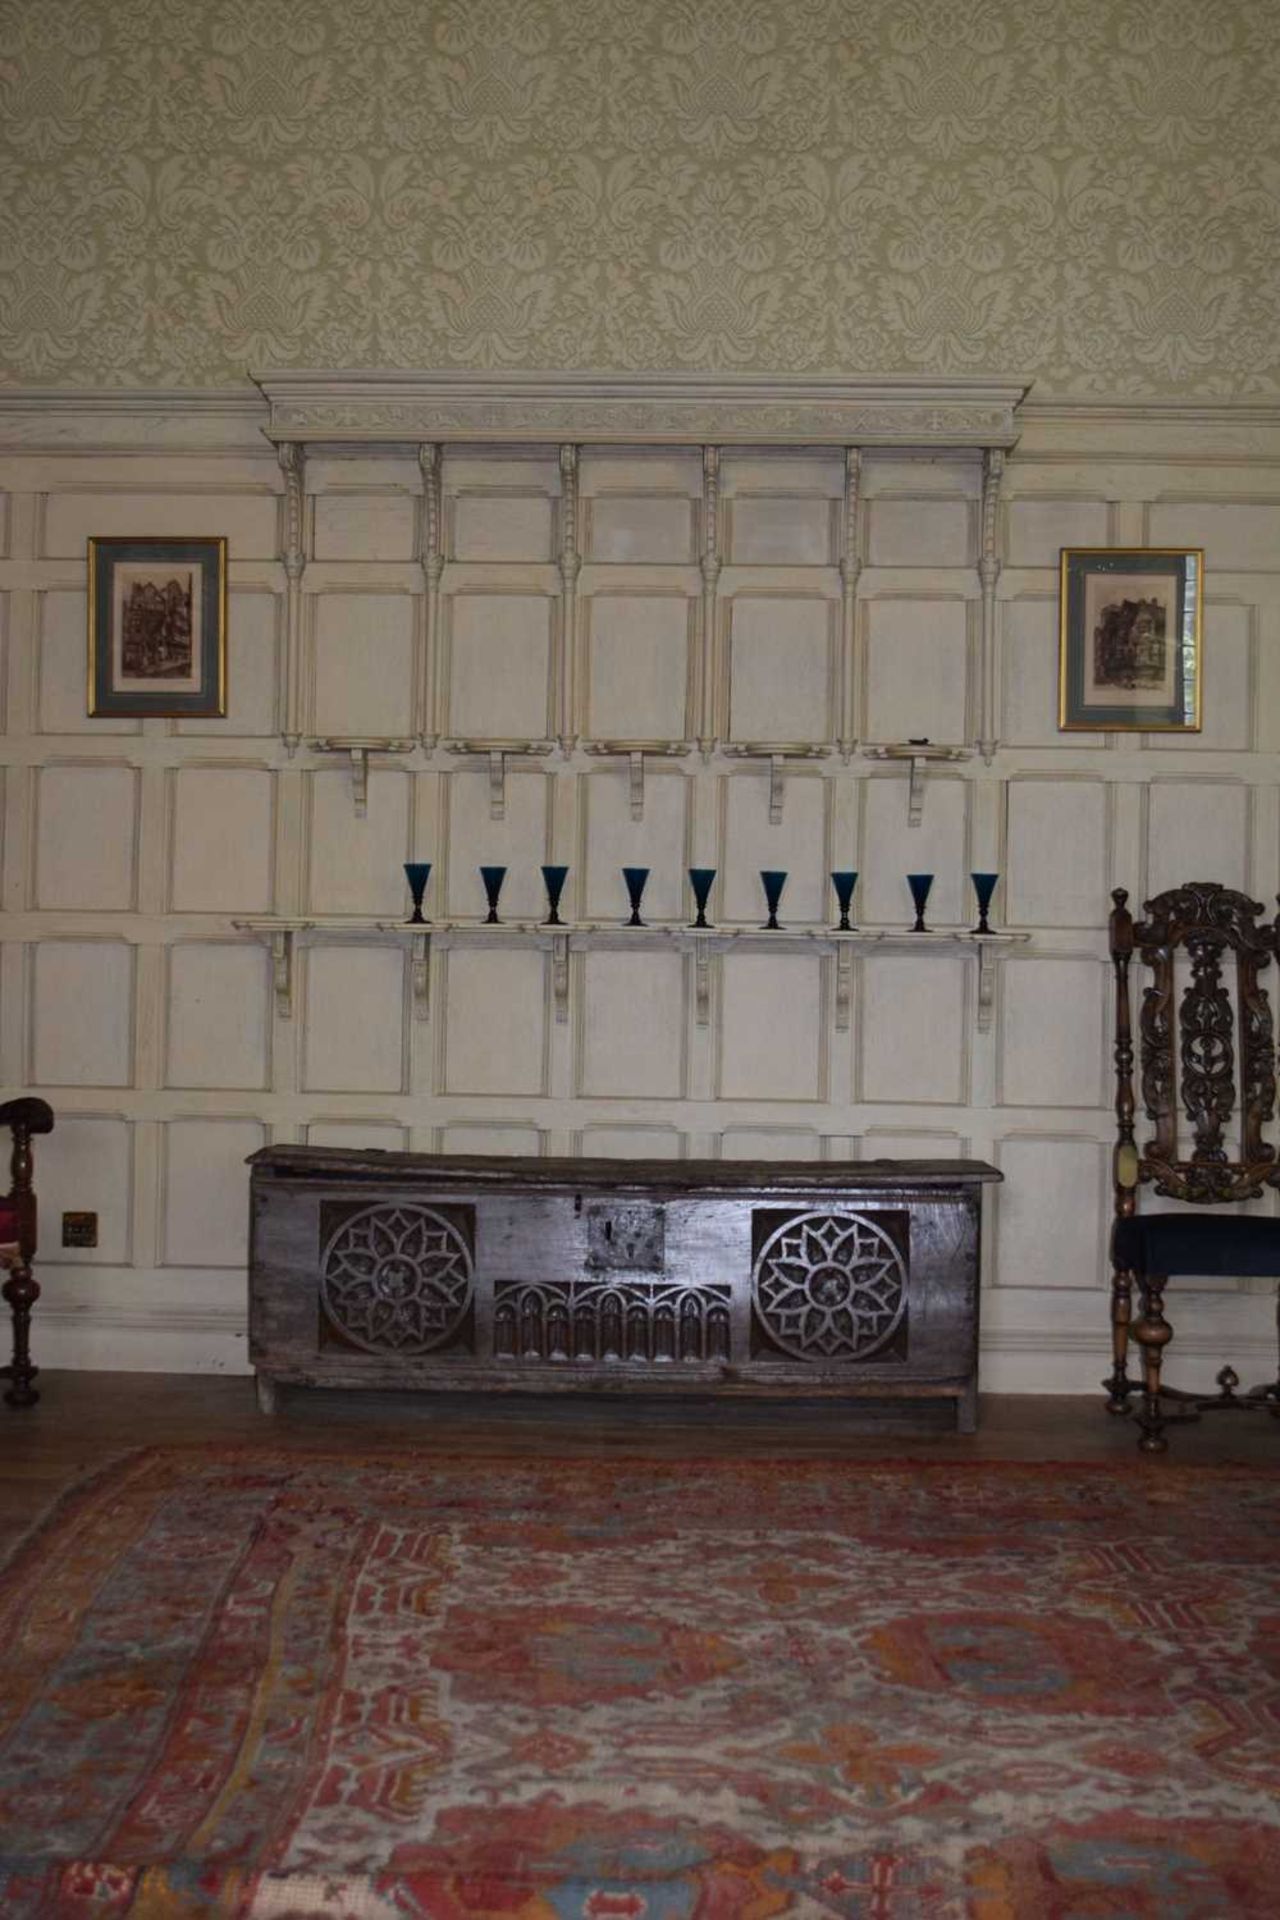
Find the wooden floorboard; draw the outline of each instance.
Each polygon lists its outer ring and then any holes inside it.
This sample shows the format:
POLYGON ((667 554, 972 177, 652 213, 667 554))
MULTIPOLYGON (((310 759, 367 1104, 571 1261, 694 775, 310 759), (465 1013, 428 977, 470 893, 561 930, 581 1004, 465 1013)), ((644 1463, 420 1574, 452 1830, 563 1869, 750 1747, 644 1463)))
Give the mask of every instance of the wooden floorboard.
MULTIPOLYGON (((130 1447, 175 1444, 228 1444, 303 1452, 390 1449, 513 1460, 631 1456, 657 1460, 830 1458, 1124 1462, 1136 1471, 1159 1472, 1163 1462, 1138 1455, 1134 1424, 1107 1416, 1100 1397, 985 1396, 976 1435, 932 1430, 902 1412, 871 1426, 862 1410, 829 1402, 665 1401, 589 1397, 485 1396, 282 1390, 280 1410, 270 1419, 258 1412, 251 1378, 49 1371, 40 1378, 41 1402, 31 1410, 0 1409, 0 1548, 18 1538, 62 1490, 130 1447)), ((1189 1463, 1268 1463, 1280 1469, 1280 1419, 1255 1412, 1217 1415, 1172 1430, 1171 1460, 1189 1463)))

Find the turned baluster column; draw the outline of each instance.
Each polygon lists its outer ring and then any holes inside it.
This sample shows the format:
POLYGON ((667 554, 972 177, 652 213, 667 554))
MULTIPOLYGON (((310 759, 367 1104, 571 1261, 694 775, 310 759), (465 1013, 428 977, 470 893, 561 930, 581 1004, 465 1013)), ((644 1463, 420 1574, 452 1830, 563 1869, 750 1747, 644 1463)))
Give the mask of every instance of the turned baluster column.
POLYGON ((19 1263, 11 1270, 1 1292, 11 1308, 13 1331, 13 1357, 7 1372, 10 1383, 4 1397, 9 1406, 24 1407, 37 1403, 39 1396, 32 1383, 38 1371, 30 1359, 30 1314, 41 1293, 30 1266, 36 1240, 36 1199, 32 1188, 33 1164, 30 1127, 17 1120, 12 1125, 13 1142, 10 1203, 15 1207, 19 1263))
MULTIPOLYGON (((1134 943, 1133 920, 1127 909, 1127 890, 1119 888, 1112 891, 1114 906, 1110 921, 1110 947, 1116 986, 1114 1061, 1115 1059, 1117 1140, 1113 1153, 1113 1204, 1115 1221, 1132 1217, 1135 1213, 1138 1160, 1134 1131, 1133 1049, 1130 1006, 1129 973, 1134 943)), ((1108 1392, 1108 1411, 1119 1414, 1126 1413, 1131 1385, 1128 1378, 1127 1361, 1132 1305, 1132 1272, 1113 1264, 1111 1304, 1113 1372, 1103 1383, 1108 1392)))

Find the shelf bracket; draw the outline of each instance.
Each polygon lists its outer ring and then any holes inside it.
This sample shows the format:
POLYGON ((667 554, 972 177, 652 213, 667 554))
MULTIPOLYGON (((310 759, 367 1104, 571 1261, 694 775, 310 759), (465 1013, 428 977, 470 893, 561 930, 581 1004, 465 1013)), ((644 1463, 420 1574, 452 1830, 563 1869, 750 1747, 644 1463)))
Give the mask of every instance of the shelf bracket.
POLYGON ((978 949, 979 971, 978 983, 977 1030, 983 1033, 990 1031, 993 1019, 996 959, 986 946, 980 944, 978 949))
POLYGON ((652 740, 604 740, 587 743, 586 752, 597 757, 626 758, 629 767, 630 789, 630 816, 633 821, 642 821, 644 817, 645 791, 645 756, 672 758, 686 757, 690 751, 689 743, 652 740))
POLYGON ((745 743, 726 743, 723 752, 730 757, 768 760, 770 774, 768 823, 775 826, 782 824, 786 765, 788 761, 814 760, 826 757, 830 750, 828 746, 804 743, 749 742, 745 743))
POLYGON ((466 740, 456 739, 445 742, 447 750, 457 754, 486 757, 488 769, 490 808, 490 820, 501 821, 506 817, 506 762, 511 757, 544 757, 552 752, 552 741, 490 740, 466 740))
POLYGON ((323 737, 309 742, 313 750, 322 753, 346 754, 349 758, 351 771, 353 804, 356 817, 363 818, 367 816, 369 758, 372 753, 403 754, 411 752, 415 743, 411 740, 364 737, 323 737))
POLYGON ((697 1026, 706 1028, 710 1023, 710 941, 705 937, 695 937, 693 944, 695 967, 695 1017, 697 1026))
POLYGON ((569 1016, 570 944, 570 936, 567 932, 552 935, 552 981, 556 1024, 567 1025, 569 1016))
POLYGON ((251 934, 266 946, 272 958, 272 981, 277 1013, 281 1019, 291 1019, 293 1010, 295 935, 309 930, 311 922, 298 922, 282 925, 276 920, 252 919, 236 919, 231 922, 236 931, 251 934))
POLYGON ((852 996, 853 950, 852 942, 841 940, 836 944, 835 1029, 839 1032, 848 1032, 850 1025, 852 996))
POLYGON ((929 762, 958 761, 970 757, 970 750, 959 747, 934 745, 925 738, 901 743, 865 748, 868 757, 885 760, 905 760, 909 762, 908 806, 908 825, 914 829, 922 823, 926 769, 929 762))
POLYGON ((416 1019, 424 1021, 430 1018, 430 933, 423 931, 413 933, 411 952, 411 984, 414 1014, 416 1019))
POLYGON ((628 755, 630 776, 630 813, 633 821, 642 821, 644 816, 644 755, 642 751, 633 751, 628 755))

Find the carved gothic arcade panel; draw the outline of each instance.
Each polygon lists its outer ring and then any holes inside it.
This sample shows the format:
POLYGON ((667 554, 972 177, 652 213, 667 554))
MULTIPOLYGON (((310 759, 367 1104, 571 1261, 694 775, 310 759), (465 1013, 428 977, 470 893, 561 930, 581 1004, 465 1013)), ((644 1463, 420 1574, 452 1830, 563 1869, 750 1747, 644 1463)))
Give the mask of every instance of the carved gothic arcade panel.
POLYGON ((730 1314, 733 1289, 730 1282, 691 1284, 665 1278, 620 1272, 606 1279, 594 1276, 555 1281, 498 1280, 494 1286, 493 1356, 497 1361, 555 1365, 582 1362, 637 1367, 726 1362, 730 1359, 730 1314))

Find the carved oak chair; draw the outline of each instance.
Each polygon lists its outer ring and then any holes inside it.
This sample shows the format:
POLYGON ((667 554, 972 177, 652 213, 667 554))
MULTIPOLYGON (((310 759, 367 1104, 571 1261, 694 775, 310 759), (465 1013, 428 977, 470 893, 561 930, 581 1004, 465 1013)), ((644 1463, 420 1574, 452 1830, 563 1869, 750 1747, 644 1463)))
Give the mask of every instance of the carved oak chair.
POLYGON ((1113 1372, 1106 1382, 1109 1411, 1125 1414, 1137 1385, 1128 1379, 1126 1360, 1131 1338, 1141 1349, 1140 1448, 1151 1453, 1166 1451, 1165 1425, 1212 1410, 1264 1406, 1280 1414, 1280 1379, 1242 1395, 1230 1366, 1217 1375, 1218 1395, 1201 1396, 1162 1386, 1162 1357, 1173 1331, 1165 1315, 1164 1287, 1171 1275, 1280 1277, 1280 1218, 1177 1211, 1140 1215, 1137 1194, 1147 1184, 1158 1195, 1197 1206, 1252 1200, 1280 1187, 1276 1147, 1263 1137, 1276 1108, 1276 1052, 1270 1004, 1258 977, 1280 951, 1280 921, 1258 923, 1264 906, 1218 883, 1191 882, 1144 903, 1145 920, 1133 922, 1124 888, 1114 890, 1109 940, 1117 990, 1115 1047, 1117 1140, 1113 1162, 1115 1216, 1111 1240, 1113 1372), (1128 975, 1134 950, 1153 976, 1143 992, 1138 1031, 1142 1101, 1155 1133, 1139 1149, 1135 1141, 1134 1053, 1128 975), (1189 1128, 1189 1154, 1179 1157, 1180 1107, 1189 1128), (1175 1005, 1175 967, 1187 982, 1175 1005), (1139 1292, 1140 1315, 1131 1319, 1134 1284, 1139 1292), (1223 972, 1234 976, 1235 1009, 1223 972))
POLYGON ((1 1292, 10 1306, 13 1326, 13 1352, 11 1364, 1 1371, 9 1383, 4 1398, 11 1407, 27 1407, 40 1398, 32 1383, 38 1371, 31 1361, 29 1343, 30 1314, 40 1291, 30 1269, 37 1245, 37 1204, 33 1186, 32 1135, 51 1133, 55 1116, 43 1100, 25 1096, 0 1105, 0 1126, 8 1126, 12 1135, 11 1191, 0 1200, 0 1266, 8 1275, 1 1292))

